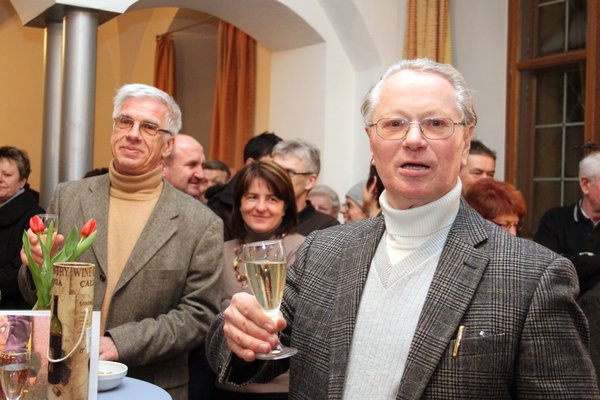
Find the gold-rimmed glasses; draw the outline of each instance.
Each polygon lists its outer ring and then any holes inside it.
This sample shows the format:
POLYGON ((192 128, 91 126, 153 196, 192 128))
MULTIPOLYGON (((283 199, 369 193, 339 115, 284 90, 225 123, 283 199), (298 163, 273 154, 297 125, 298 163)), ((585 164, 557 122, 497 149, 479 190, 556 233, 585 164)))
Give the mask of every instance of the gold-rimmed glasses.
POLYGON ((145 134, 151 136, 156 136, 159 132, 171 135, 173 134, 168 130, 159 128, 158 124, 148 121, 137 121, 127 116, 122 115, 114 118, 114 128, 118 130, 118 131, 127 132, 131 131, 135 125, 135 123, 139 123, 139 130, 145 134))
POLYGON ((387 140, 403 140, 407 135, 411 125, 418 125, 421 133, 426 139, 433 140, 443 140, 453 135, 456 125, 466 126, 464 122, 455 121, 447 117, 430 117, 422 119, 418 121, 410 121, 404 118, 398 117, 391 117, 389 118, 381 118, 376 122, 366 126, 371 127, 375 127, 377 135, 381 138, 387 140))

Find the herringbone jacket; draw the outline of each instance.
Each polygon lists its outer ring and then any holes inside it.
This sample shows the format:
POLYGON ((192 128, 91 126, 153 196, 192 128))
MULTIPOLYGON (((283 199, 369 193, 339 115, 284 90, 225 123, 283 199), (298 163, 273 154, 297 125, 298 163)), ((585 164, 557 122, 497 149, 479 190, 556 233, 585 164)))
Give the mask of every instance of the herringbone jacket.
MULTIPOLYGON (((577 277, 570 261, 528 240, 515 238, 482 218, 463 202, 447 239, 418 323, 396 399, 600 399, 595 375, 588 351, 589 339, 587 322, 575 301, 578 290, 577 277), (459 325, 467 327, 457 357, 451 357, 459 325)), ((351 343, 361 295, 377 245, 385 229, 382 216, 372 220, 331 228, 311 234, 300 249, 294 265, 290 267, 282 311, 289 325, 281 334, 283 342, 299 349, 298 354, 285 361, 245 363, 228 352, 222 331, 222 315, 213 323, 208 341, 209 358, 214 368, 220 368, 220 378, 240 383, 266 380, 289 366, 291 375, 290 399, 341 399, 351 343)), ((383 347, 394 343, 381 343, 383 347)))

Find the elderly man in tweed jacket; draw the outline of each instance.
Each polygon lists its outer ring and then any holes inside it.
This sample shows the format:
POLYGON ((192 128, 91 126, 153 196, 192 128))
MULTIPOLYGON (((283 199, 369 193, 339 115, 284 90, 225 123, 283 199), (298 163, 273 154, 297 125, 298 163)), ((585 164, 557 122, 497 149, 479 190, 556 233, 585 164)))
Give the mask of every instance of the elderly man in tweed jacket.
POLYGON ((596 399, 600 396, 588 350, 589 337, 586 319, 574 300, 578 292, 576 273, 569 261, 527 240, 515 238, 481 217, 460 199, 459 169, 466 161, 476 119, 472 96, 459 72, 450 66, 421 59, 400 62, 391 67, 365 98, 362 109, 374 163, 386 189, 380 197, 382 215, 377 218, 316 232, 308 236, 289 272, 282 308, 283 318, 270 320, 250 295, 235 295, 229 308, 213 324, 207 338, 210 362, 221 380, 238 383, 266 381, 289 368, 291 374, 290 399, 568 399, 596 399), (289 359, 268 362, 255 360, 256 354, 267 352, 279 341, 298 349, 298 353, 289 359))
MULTIPOLYGON (((111 144, 113 157, 108 174, 59 184, 54 193, 49 211, 58 215, 60 233, 65 233, 73 226, 80 226, 91 217, 97 220, 97 237, 91 248, 83 254, 79 261, 94 263, 94 310, 102 310, 100 349, 100 359, 119 361, 129 366, 128 375, 161 386, 176 400, 188 400, 188 352, 202 342, 219 305, 221 297, 220 274, 223 263, 222 221, 206 207, 162 179, 162 159, 170 154, 173 144, 173 136, 179 132, 181 125, 181 111, 170 95, 156 88, 140 84, 129 84, 120 88, 114 100, 114 120, 111 144)), ((34 302, 35 293, 28 268, 24 266, 20 269, 20 287, 27 300, 34 302)), ((30 242, 38 242, 30 233, 30 242)), ((39 257, 39 243, 35 248, 39 257)))

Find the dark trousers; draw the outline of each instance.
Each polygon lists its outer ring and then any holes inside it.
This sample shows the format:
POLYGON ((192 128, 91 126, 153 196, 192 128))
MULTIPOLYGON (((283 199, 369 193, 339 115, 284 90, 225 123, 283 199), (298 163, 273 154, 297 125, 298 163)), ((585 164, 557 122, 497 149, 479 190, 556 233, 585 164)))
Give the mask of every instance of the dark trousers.
POLYGON ((222 390, 217 388, 215 392, 216 394, 215 400, 288 400, 288 393, 239 393, 228 391, 222 390))
POLYGON ((190 351, 188 358, 189 374, 189 400, 215 400, 215 375, 208 363, 206 356, 204 342, 200 346, 190 351))

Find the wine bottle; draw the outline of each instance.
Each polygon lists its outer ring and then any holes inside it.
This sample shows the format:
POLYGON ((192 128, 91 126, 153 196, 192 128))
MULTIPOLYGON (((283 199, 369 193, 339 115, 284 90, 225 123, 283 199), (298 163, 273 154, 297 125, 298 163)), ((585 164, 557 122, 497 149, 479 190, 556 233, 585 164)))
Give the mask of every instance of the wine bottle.
MULTIPOLYGON (((59 359, 63 357, 62 352, 62 324, 58 316, 58 296, 54 295, 53 298, 53 304, 50 328, 49 352, 52 359, 59 359)), ((60 383, 63 364, 62 362, 54 362, 48 361, 48 383, 52 384, 56 384, 60 383)))

